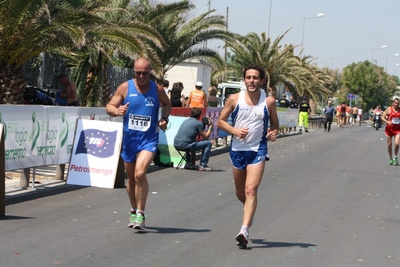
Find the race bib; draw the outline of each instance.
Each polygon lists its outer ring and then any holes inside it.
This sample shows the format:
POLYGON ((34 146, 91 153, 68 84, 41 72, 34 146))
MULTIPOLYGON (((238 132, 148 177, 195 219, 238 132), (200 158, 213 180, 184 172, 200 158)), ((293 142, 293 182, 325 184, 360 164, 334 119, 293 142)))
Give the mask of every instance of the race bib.
POLYGON ((146 116, 140 115, 130 114, 129 117, 129 121, 128 128, 132 130, 140 131, 144 132, 148 130, 150 127, 151 122, 151 118, 150 116, 146 116))
POLYGON ((392 120, 392 124, 400 124, 400 118, 393 118, 392 120))

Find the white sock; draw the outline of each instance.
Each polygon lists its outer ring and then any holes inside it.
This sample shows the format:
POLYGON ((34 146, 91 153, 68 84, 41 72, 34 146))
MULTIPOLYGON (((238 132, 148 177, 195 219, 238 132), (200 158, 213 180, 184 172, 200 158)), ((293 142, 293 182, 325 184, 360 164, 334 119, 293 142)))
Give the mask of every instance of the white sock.
POLYGON ((136 214, 141 213, 142 215, 146 214, 144 212, 144 210, 141 210, 137 209, 136 212, 136 214))

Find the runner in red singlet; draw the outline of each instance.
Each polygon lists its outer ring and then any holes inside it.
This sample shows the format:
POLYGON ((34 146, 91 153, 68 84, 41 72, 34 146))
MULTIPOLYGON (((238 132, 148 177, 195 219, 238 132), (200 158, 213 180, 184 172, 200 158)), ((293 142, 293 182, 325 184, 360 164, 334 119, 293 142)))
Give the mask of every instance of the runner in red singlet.
POLYGON ((383 114, 381 119, 386 125, 385 130, 385 134, 387 137, 387 143, 389 156, 390 158, 389 165, 398 165, 398 159, 397 157, 399 149, 400 139, 400 115, 399 102, 399 98, 394 98, 391 106, 387 108, 383 114), (392 151, 392 136, 395 140, 394 158, 392 151))

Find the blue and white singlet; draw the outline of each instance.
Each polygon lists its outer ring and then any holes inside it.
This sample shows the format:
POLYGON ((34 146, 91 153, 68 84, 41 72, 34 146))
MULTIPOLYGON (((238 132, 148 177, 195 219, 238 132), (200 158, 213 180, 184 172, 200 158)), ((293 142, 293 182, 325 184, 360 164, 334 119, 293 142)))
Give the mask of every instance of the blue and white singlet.
POLYGON ((239 96, 237 104, 232 114, 233 128, 249 128, 246 138, 242 139, 236 136, 233 136, 231 144, 231 151, 249 151, 260 152, 266 154, 267 150, 266 138, 269 120, 269 114, 266 102, 266 93, 262 90, 260 90, 260 98, 258 104, 255 106, 249 106, 245 100, 245 91, 239 92, 239 96))
POLYGON ((128 92, 122 104, 123 105, 129 102, 128 110, 127 111, 123 118, 123 134, 122 151, 121 155, 126 162, 131 162, 135 160, 134 158, 139 151, 144 150, 148 150, 154 152, 157 148, 159 137, 158 119, 159 105, 159 101, 156 84, 150 80, 150 90, 145 94, 138 92, 136 88, 133 80, 128 80, 128 92))

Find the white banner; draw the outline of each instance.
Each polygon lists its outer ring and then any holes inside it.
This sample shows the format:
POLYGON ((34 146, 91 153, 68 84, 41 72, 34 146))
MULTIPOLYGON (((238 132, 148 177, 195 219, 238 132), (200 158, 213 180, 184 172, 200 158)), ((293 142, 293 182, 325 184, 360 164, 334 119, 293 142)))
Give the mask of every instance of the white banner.
POLYGON ((89 118, 91 115, 96 114, 96 119, 111 119, 106 113, 104 108, 90 108, 70 107, 50 106, 28 105, 0 105, 0 123, 4 126, 5 149, 5 163, 7 171, 38 166, 68 163, 70 158, 70 153, 73 143, 77 118, 89 118))
POLYGON ((91 120, 78 120, 76 132, 68 174, 67 180, 67 184, 101 187, 108 188, 114 188, 115 181, 121 146, 122 140, 122 123, 118 122, 111 122, 91 120))
POLYGON ((298 116, 299 112, 298 109, 283 108, 277 107, 277 112, 279 123, 280 128, 285 127, 296 127, 298 123, 298 116))

